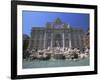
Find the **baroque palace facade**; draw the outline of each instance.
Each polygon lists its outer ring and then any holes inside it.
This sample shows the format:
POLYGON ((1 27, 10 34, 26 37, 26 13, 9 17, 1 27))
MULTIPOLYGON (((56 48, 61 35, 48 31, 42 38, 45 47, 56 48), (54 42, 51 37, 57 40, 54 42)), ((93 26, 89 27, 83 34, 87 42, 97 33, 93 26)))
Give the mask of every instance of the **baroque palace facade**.
POLYGON ((33 27, 31 30, 31 37, 29 43, 29 47, 27 47, 31 49, 31 50, 35 48, 36 49, 47 49, 48 47, 52 48, 56 47, 67 48, 65 47, 70 48, 79 48, 81 51, 84 47, 83 41, 83 37, 84 33, 82 29, 72 27, 68 24, 64 23, 58 18, 53 22, 48 22, 46 25, 46 27, 33 27))

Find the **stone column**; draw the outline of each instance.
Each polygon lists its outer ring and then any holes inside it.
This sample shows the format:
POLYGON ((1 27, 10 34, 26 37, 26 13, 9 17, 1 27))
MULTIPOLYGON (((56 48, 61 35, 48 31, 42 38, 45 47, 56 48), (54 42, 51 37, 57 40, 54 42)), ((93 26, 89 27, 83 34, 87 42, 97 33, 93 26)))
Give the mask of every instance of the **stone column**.
POLYGON ((51 49, 53 46, 53 33, 51 33, 51 49))
POLYGON ((62 39, 63 45, 63 49, 65 46, 65 42, 64 33, 62 33, 62 35, 63 41, 62 39))
POLYGON ((71 33, 69 33, 69 48, 71 48, 72 47, 71 42, 71 33))
POLYGON ((79 36, 79 46, 82 50, 83 47, 82 42, 81 33, 77 36, 79 36))
POLYGON ((34 45, 30 43, 32 43, 32 41, 30 37, 29 42, 27 49, 31 49, 31 45, 34 45))
POLYGON ((40 36, 42 36, 40 32, 39 43, 39 47, 41 50, 42 45, 41 47, 41 43, 42 37, 40 36))
POLYGON ((44 34, 44 47, 45 49, 46 37, 46 31, 44 34))
POLYGON ((29 43, 27 49, 32 49, 34 46, 35 45, 31 43, 33 43, 33 39, 32 34, 29 39, 29 43), (33 46, 32 47, 32 45, 33 45, 33 46))

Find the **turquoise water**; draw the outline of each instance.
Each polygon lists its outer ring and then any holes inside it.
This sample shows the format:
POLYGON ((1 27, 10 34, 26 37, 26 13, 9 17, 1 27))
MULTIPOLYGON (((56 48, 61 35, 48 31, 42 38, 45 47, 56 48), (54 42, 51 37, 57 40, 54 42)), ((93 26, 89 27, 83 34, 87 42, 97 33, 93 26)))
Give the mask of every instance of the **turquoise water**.
POLYGON ((55 59, 45 60, 31 60, 33 61, 27 60, 23 60, 23 69, 30 68, 42 68, 55 67, 67 67, 71 66, 69 67, 74 66, 88 66, 89 64, 89 58, 84 58, 86 59, 81 60, 83 59, 75 61, 73 60, 62 60, 58 59, 57 61, 57 59, 53 60, 55 59))

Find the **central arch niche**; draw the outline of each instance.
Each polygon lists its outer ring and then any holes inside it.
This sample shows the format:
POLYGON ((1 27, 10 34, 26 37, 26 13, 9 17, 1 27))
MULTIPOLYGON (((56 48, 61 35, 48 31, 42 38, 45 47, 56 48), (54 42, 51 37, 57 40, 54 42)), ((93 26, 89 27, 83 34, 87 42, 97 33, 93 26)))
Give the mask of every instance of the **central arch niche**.
POLYGON ((54 45, 53 43, 54 47, 62 47, 62 35, 60 34, 55 34, 54 39, 54 45))

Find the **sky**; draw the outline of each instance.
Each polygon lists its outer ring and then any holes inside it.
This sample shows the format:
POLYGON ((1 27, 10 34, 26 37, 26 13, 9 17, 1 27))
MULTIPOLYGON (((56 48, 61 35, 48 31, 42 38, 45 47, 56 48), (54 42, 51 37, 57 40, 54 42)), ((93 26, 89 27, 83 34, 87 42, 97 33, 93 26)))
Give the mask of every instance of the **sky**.
POLYGON ((89 14, 77 13, 69 13, 55 12, 45 12, 41 11, 43 12, 36 11, 38 12, 34 11, 23 11, 22 14, 22 22, 23 26, 22 24, 23 28, 23 34, 26 34, 30 36, 30 34, 32 27, 46 27, 46 23, 49 22, 53 22, 58 18, 60 18, 62 22, 66 23, 67 24, 68 24, 73 27, 77 27, 78 29, 78 27, 84 29, 82 30, 87 31, 89 26, 89 14))

